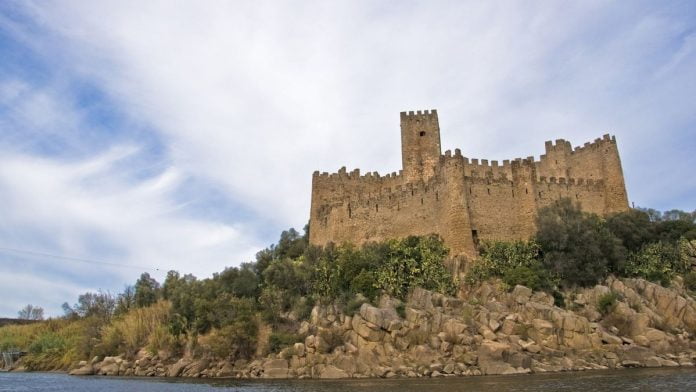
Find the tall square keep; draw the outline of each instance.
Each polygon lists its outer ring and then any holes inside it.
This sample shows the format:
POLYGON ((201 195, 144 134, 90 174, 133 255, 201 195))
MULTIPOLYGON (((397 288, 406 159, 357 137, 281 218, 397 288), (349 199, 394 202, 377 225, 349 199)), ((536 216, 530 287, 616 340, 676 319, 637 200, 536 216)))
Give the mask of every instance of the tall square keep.
POLYGON ((452 256, 476 257, 477 245, 480 240, 504 240, 527 239, 535 233, 535 218, 537 210, 560 198, 567 197, 580 203, 582 210, 603 215, 628 210, 628 202, 620 159, 615 138, 608 135, 572 149, 570 142, 561 139, 545 142, 545 154, 537 161, 532 157, 498 161, 462 157, 460 150, 441 152, 439 124, 437 110, 400 113, 403 170, 382 176, 375 172, 361 175, 359 168, 348 173, 344 167, 334 174, 313 172, 310 220, 310 243, 316 245, 349 242, 357 244, 416 235, 438 234, 449 248, 452 256))

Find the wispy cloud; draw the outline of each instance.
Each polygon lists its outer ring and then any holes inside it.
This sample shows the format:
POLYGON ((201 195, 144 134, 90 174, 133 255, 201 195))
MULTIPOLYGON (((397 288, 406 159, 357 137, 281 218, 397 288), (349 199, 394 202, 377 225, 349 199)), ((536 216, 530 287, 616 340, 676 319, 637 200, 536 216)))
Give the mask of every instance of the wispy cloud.
MULTIPOLYGON (((609 132, 618 136, 631 201, 656 208, 695 208, 696 180, 681 169, 696 166, 696 85, 696 6, 688 2, 577 3, 539 2, 240 2, 136 1, 52 2, 10 2, 0 6, 0 48, 13 56, 0 69, 0 185, 3 221, 1 239, 14 246, 23 245, 81 256, 169 266, 201 275, 249 259, 255 249, 274 240, 280 228, 304 226, 308 216, 311 173, 315 170, 333 171, 343 165, 384 172, 400 167, 398 111, 439 108, 445 148, 460 147, 467 156, 503 159, 542 153, 543 141, 563 137, 579 144, 609 132)), ((131 274, 96 279, 99 287, 117 290, 131 274)))

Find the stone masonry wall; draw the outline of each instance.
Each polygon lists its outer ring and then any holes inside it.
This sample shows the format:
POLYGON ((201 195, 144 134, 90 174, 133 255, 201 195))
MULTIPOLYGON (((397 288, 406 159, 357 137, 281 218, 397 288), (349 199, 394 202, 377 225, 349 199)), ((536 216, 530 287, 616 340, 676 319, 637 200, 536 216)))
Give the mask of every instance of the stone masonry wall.
POLYGON ((534 219, 538 210, 565 196, 577 201, 585 211, 604 215, 628 209, 628 202, 615 138, 608 135, 573 150, 570 143, 562 139, 546 143, 544 153, 537 162, 533 158, 506 160, 500 165, 498 161, 471 159, 462 156, 460 151, 440 153, 440 134, 437 111, 401 113, 403 170, 382 176, 375 172, 361 175, 359 170, 348 172, 343 168, 334 174, 314 172, 310 220, 310 243, 317 245, 347 242, 358 244, 414 235, 439 234, 454 255, 476 256, 476 243, 482 240, 508 240, 529 238, 535 231, 534 219))

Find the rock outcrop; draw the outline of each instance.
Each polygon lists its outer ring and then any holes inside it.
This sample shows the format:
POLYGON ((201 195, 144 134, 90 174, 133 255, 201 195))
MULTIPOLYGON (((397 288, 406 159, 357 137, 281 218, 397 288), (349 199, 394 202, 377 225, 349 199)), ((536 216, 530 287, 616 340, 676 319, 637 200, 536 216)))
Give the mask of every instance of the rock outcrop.
POLYGON ((518 285, 510 293, 491 284, 484 284, 466 295, 467 300, 450 297, 416 288, 405 303, 386 296, 376 306, 366 303, 353 315, 344 314, 337 306, 315 307, 309 321, 302 323, 300 332, 306 336, 304 340, 265 358, 232 362, 210 358, 162 359, 142 351, 132 362, 120 356, 78 363, 71 375, 119 375, 187 377, 289 378, 438 377, 618 368, 625 367, 692 366, 696 357, 696 303, 676 281, 671 289, 639 279, 610 279, 604 284, 566 294, 565 308, 555 306, 553 296, 518 285), (598 311, 598 299, 610 292, 616 293, 616 302, 604 315, 598 311))

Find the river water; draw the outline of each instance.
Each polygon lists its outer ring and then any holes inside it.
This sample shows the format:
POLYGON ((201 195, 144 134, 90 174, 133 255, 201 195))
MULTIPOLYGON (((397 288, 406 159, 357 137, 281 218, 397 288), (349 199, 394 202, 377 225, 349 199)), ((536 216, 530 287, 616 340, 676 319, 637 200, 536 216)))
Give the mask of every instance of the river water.
POLYGON ((284 392, 307 391, 311 392, 326 391, 344 392, 355 391, 404 392, 416 391, 439 392, 461 391, 472 392, 537 391, 541 392, 560 391, 567 392, 618 391, 696 391, 696 368, 684 369, 633 369, 526 375, 440 378, 432 379, 378 379, 356 380, 304 380, 258 381, 176 379, 106 377, 76 377, 58 373, 0 373, 0 391, 57 391, 84 392, 141 391, 146 392, 175 391, 194 391, 284 392))

